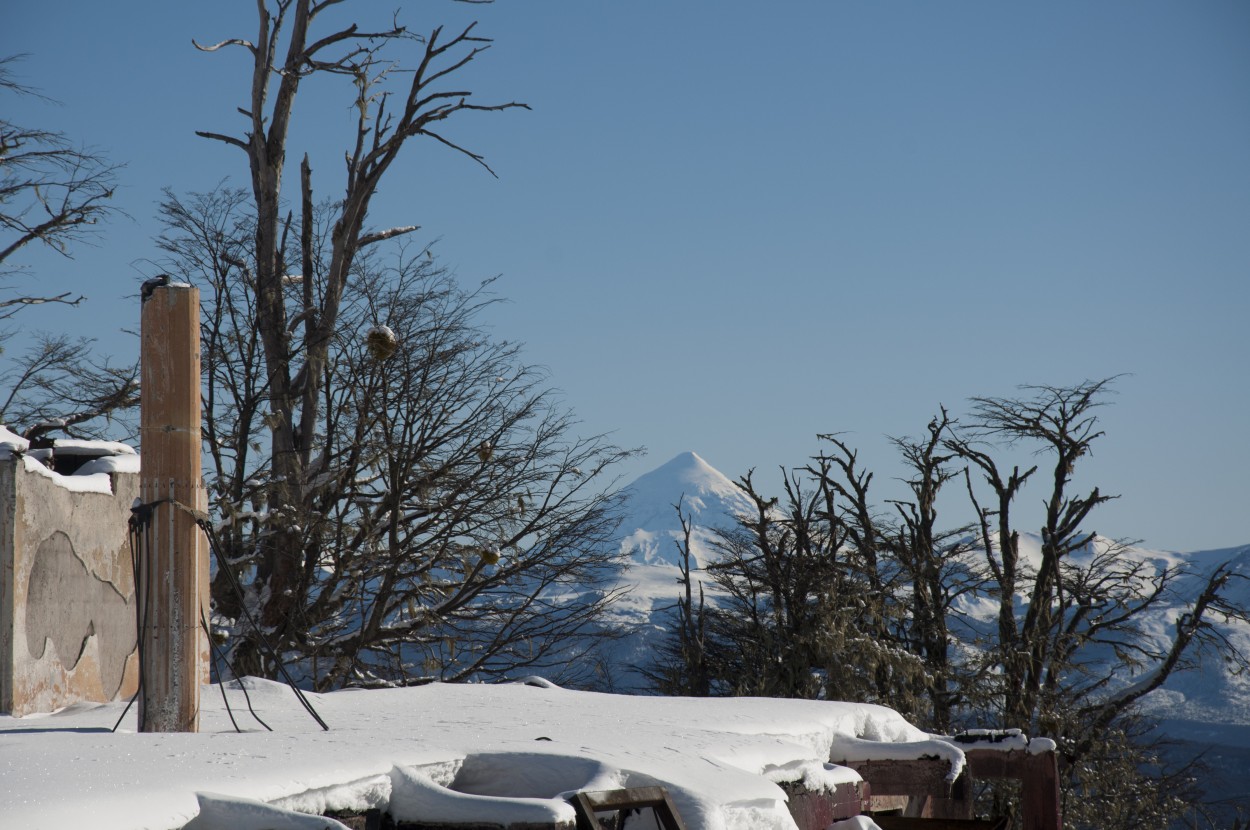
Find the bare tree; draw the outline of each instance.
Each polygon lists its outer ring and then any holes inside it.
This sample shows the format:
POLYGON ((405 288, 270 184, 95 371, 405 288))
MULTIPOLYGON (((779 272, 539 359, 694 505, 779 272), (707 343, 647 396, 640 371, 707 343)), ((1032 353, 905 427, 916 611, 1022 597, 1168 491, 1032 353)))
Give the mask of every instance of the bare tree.
MULTIPOLYGON (((89 238, 100 221, 116 211, 110 201, 114 192, 117 167, 107 163, 99 155, 74 145, 61 133, 21 126, 0 117, 0 228, 5 235, 0 241, 0 278, 10 278, 16 270, 10 263, 10 258, 31 244, 40 244, 69 257, 71 245, 89 238)), ((24 297, 0 301, 0 319, 5 319, 20 307, 51 302, 75 305, 83 298, 64 293, 48 297, 24 297)), ((36 91, 18 82, 11 68, 22 56, 0 57, 0 91, 13 95, 38 96, 36 91)))
MULTIPOLYGON (((1127 544, 1103 538, 1087 526, 1094 509, 1113 498, 1096 487, 1086 492, 1072 488, 1079 460, 1091 454, 1096 441, 1104 435, 1096 417, 1115 379, 1111 378, 1064 387, 1025 387, 1026 397, 975 398, 969 434, 948 439, 944 446, 976 468, 993 493, 994 507, 981 508, 969 477, 969 493, 979 515, 981 541, 999 600, 997 641, 986 655, 992 664, 982 688, 992 692, 982 705, 1005 722, 1055 737, 1070 764, 1065 792, 1078 799, 1125 786, 1123 763, 1113 764, 1111 759, 1137 758, 1131 769, 1146 770, 1154 763, 1151 746, 1125 739, 1134 734, 1135 703, 1174 673, 1193 666, 1199 652, 1217 652, 1245 666, 1246 660, 1212 623, 1247 619, 1247 613, 1224 598, 1228 581, 1238 577, 1223 566, 1203 577, 1129 553, 1127 544), (1038 557, 1034 562, 1021 555, 1019 527, 1012 511, 1019 493, 1038 468, 1004 474, 991 456, 989 442, 1011 445, 1030 443, 1051 462, 1038 557), (1141 626, 1149 611, 1178 599, 1177 585, 1200 577, 1202 584, 1165 643, 1146 635, 1141 626)), ((1151 821, 1164 821, 1177 806, 1173 801, 1136 798, 1134 804, 1122 804, 1125 816, 1137 816, 1150 808, 1151 821)), ((1174 773, 1179 781, 1188 771, 1174 773)))
MULTIPOLYGON (((265 578, 272 534, 289 525, 299 537, 298 570, 287 586, 285 625, 269 632, 286 658, 298 661, 318 687, 492 677, 523 669, 552 672, 567 682, 587 682, 594 663, 582 655, 608 634, 598 618, 616 593, 605 586, 619 568, 619 551, 613 543, 618 501, 604 482, 611 465, 628 454, 599 437, 573 438, 574 421, 548 390, 544 373, 523 363, 518 345, 492 340, 477 319, 493 301, 488 282, 475 291, 463 291, 425 248, 412 250, 399 243, 358 256, 331 336, 321 384, 321 411, 297 504, 271 502, 271 480, 282 468, 260 443, 272 428, 263 347, 252 321, 251 211, 246 193, 223 189, 182 202, 169 194, 164 206, 168 229, 162 240, 173 268, 211 286, 204 296, 205 442, 213 463, 208 475, 225 557, 213 590, 219 619, 234 636, 230 646, 237 671, 274 673, 243 610, 265 607, 272 583, 265 578), (233 574, 249 585, 246 598, 233 594, 233 574)), ((325 291, 319 255, 309 276, 287 280, 286 292, 325 291)))
POLYGON ((677 579, 680 590, 675 606, 670 609, 671 635, 660 643, 650 665, 634 667, 647 679, 654 690, 665 695, 704 696, 712 695, 713 689, 707 652, 709 615, 703 582, 695 577, 694 569, 697 565, 692 552, 693 525, 690 516, 684 511, 684 495, 674 506, 682 532, 682 539, 677 542, 679 575, 677 579))
POLYGON ((27 439, 36 440, 58 434, 82 438, 100 438, 120 427, 123 434, 131 434, 131 425, 115 418, 138 405, 139 395, 137 366, 115 367, 94 357, 90 340, 59 335, 38 334, 23 353, 5 362, 0 370, 0 423, 10 424, 27 439))
POLYGON ((977 592, 983 585, 981 569, 969 565, 969 554, 974 544, 970 525, 943 530, 938 527, 937 499, 943 487, 959 474, 948 463, 957 456, 942 444, 955 424, 943 406, 927 427, 927 434, 923 439, 891 438, 912 476, 905 482, 912 493, 911 500, 890 500, 898 515, 897 521, 886 529, 881 543, 897 567, 910 598, 908 639, 911 650, 925 662, 932 729, 947 734, 954 724, 954 711, 964 697, 955 672, 963 670, 950 658, 954 640, 951 626, 958 598, 977 592))
MULTIPOLYGON (((875 510, 868 494, 873 475, 860 466, 857 453, 837 435, 819 436, 834 447, 805 468, 806 479, 788 473, 782 501, 760 496, 750 475, 740 482, 758 510, 718 536, 717 562, 710 566, 729 599, 711 603, 706 665, 715 692, 837 697, 886 703, 938 732, 971 727, 1020 727, 1056 739, 1067 763, 1063 790, 1070 827, 1163 826, 1189 808, 1199 778, 1193 764, 1169 761, 1136 707, 1141 698, 1206 655, 1248 665, 1220 624, 1248 619, 1229 597, 1229 583, 1242 577, 1227 565, 1202 573, 1188 572, 1097 534, 1089 524, 1109 495, 1076 487, 1077 469, 1103 435, 1097 416, 1115 379, 1062 386, 1026 387, 1023 397, 974 398, 971 413, 959 424, 942 408, 921 438, 890 439, 908 466, 910 498, 889 500, 893 515, 875 510), (1043 467, 1048 468, 1037 547, 1024 541, 1018 501, 1043 467), (971 525, 942 523, 938 496, 961 474, 975 513, 971 525), (1044 460, 1026 469, 1001 461, 1005 450, 1031 448, 1044 460), (1157 633, 1157 613, 1181 605, 1168 636, 1157 633), (996 611, 986 621, 978 609, 988 601, 996 611)), ((1002 807, 1011 796, 994 788, 1002 807)))
MULTIPOLYGON (((738 482, 757 509, 749 516, 740 516, 738 526, 716 532, 713 563, 707 567, 726 597, 710 605, 706 661, 717 693, 860 700, 884 703, 914 717, 922 710, 924 662, 908 650, 899 604, 894 601, 897 584, 883 559, 871 561, 853 540, 864 538, 859 504, 838 504, 844 489, 831 473, 832 460, 822 456, 812 467, 785 473, 783 499, 761 496, 750 473, 738 482)), ((853 478, 857 478, 853 461, 847 461, 853 478)))
MULTIPOLYGON (((89 239, 102 221, 117 211, 111 204, 117 169, 89 150, 76 147, 61 133, 21 126, 0 117, 0 283, 12 281, 26 271, 15 259, 33 245, 42 245, 68 258, 73 245, 89 239)), ((114 415, 138 405, 137 366, 116 368, 92 355, 90 340, 56 335, 36 335, 28 346, 15 356, 7 356, 0 372, 0 423, 9 423, 30 440, 60 433, 75 437, 97 437, 110 426, 114 415)), ((0 299, 0 324, 30 307, 47 304, 78 305, 86 298, 68 291, 57 295, 29 295, 0 299)), ((0 93, 42 97, 16 80, 11 68, 20 56, 0 57, 0 93)), ((13 340, 14 330, 0 330, 0 347, 13 340)))
POLYGON ((201 48, 208 52, 235 46, 251 55, 252 78, 248 103, 239 110, 247 122, 241 136, 206 131, 199 134, 244 151, 249 165, 255 229, 248 274, 263 362, 272 473, 266 483, 269 521, 259 576, 267 588, 262 621, 285 641, 294 638, 298 627, 295 605, 306 568, 300 519, 315 501, 312 466, 332 372, 328 357, 338 331, 345 294, 359 256, 373 245, 411 233, 417 226, 370 229, 366 219, 375 192, 408 140, 428 137, 485 166, 485 159, 446 136, 444 125, 461 112, 502 110, 525 106, 519 103, 477 104, 469 91, 455 87, 454 76, 489 47, 489 40, 476 35, 474 25, 447 36, 439 26, 420 36, 392 20, 373 30, 356 25, 318 32, 323 13, 341 1, 275 0, 257 3, 258 25, 255 39, 234 38, 201 48), (302 84, 322 76, 342 76, 355 84, 356 136, 346 152, 347 171, 341 198, 334 201, 325 246, 316 240, 311 167, 306 155, 300 169, 299 243, 286 244, 293 223, 284 215, 282 186, 290 147, 293 106, 302 84), (283 280, 291 273, 303 274, 302 290, 291 290, 283 280))

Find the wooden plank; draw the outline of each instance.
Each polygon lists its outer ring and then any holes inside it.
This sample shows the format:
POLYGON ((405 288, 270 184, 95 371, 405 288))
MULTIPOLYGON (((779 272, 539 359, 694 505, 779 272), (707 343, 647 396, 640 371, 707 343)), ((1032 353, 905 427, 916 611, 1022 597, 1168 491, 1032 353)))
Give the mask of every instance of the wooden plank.
POLYGON ((797 784, 781 784, 787 796, 787 806, 792 817, 799 830, 824 830, 829 824, 861 814, 868 805, 868 785, 862 781, 836 784, 833 792, 808 790, 797 784))
POLYGON ((576 813, 578 830, 604 830, 594 813, 612 810, 639 809, 652 809, 664 830, 688 830, 664 787, 642 787, 617 790, 575 793, 569 800, 576 813))
POLYGON ((855 769, 863 779, 870 783, 873 797, 886 795, 931 796, 942 798, 956 797, 956 783, 947 779, 950 769, 950 762, 938 759, 861 761, 833 761, 837 764, 855 769))
POLYGON ((923 818, 892 816, 873 816, 872 820, 883 830, 1006 830, 1010 824, 1010 819, 1006 817, 995 819, 959 819, 923 818))
POLYGON ((919 759, 915 760, 891 760, 843 763, 854 768, 871 786, 873 808, 881 805, 883 796, 909 796, 905 815, 932 818, 967 819, 972 817, 973 809, 968 774, 962 774, 953 781, 949 779, 950 763, 940 759, 919 759))
POLYGON ((1027 773, 1028 752, 1022 750, 1006 751, 991 749, 969 749, 965 751, 969 771, 975 779, 984 780, 1011 779, 1022 780, 1027 773))
POLYGON ((1026 763, 1026 774, 1022 782, 1022 813, 1024 830, 1061 830, 1062 824, 1057 752, 1030 754, 1026 763))
POLYGON ((141 550, 139 612, 142 616, 140 730, 151 732, 198 732, 200 685, 207 680, 207 639, 201 630, 201 608, 207 608, 208 568, 206 545, 194 518, 172 504, 172 500, 202 512, 207 504, 201 478, 199 291, 190 285, 161 285, 144 298, 141 313, 141 328, 140 499, 145 503, 162 502, 151 512, 150 543, 141 550))
POLYGON ((999 751, 990 749, 974 749, 967 752, 968 767, 974 777, 980 779, 1010 779, 1021 781, 1021 808, 1024 830, 1058 830, 1062 827, 1058 775, 1058 758, 1056 752, 999 751))
POLYGON ((603 810, 629 808, 651 808, 663 803, 666 795, 664 788, 660 787, 642 787, 607 791, 578 793, 598 810, 603 810))

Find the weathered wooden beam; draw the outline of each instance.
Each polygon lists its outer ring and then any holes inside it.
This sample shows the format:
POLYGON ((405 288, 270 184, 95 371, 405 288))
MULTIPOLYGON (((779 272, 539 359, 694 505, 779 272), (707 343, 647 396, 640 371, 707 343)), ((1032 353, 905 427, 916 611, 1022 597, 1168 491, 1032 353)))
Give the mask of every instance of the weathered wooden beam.
POLYGON ((850 761, 837 761, 833 762, 853 769, 870 784, 873 796, 896 795, 918 796, 922 795, 943 798, 957 797, 962 790, 962 784, 948 779, 951 762, 939 759, 919 759, 915 760, 850 761))
POLYGON ((966 751, 968 768, 974 778, 987 780, 998 779, 1012 779, 1021 781, 1021 810, 1024 830, 1058 830, 1062 827, 1058 771, 1058 757, 1055 751, 1038 752, 1018 751, 1007 752, 993 749, 972 749, 966 751))
POLYGON ((873 816, 873 821, 884 830, 1007 830, 1010 824, 1009 818, 975 820, 969 819, 920 818, 895 816, 873 816))
POLYGON ((637 808, 642 809, 652 809, 659 825, 665 830, 686 830, 685 824, 664 787, 640 787, 606 791, 575 793, 569 800, 576 813, 578 830, 602 830, 602 826, 594 813, 637 808))
POLYGON ((1022 780, 1022 813, 1024 830, 1062 830, 1062 824, 1057 751, 1031 754, 1025 764, 1025 775, 1022 780))
POLYGON ((846 764, 856 770, 870 785, 872 796, 871 809, 883 809, 883 796, 908 796, 906 815, 936 818, 967 819, 973 816, 972 799, 967 774, 962 774, 953 780, 949 779, 950 761, 931 759, 850 762, 846 764))
POLYGON ((799 830, 823 830, 832 823, 859 815, 868 807, 870 800, 870 787, 865 781, 837 783, 831 791, 811 791, 797 783, 780 785, 787 796, 787 807, 799 830))
POLYGON ((141 694, 139 710, 140 731, 156 732, 198 732, 200 684, 206 680, 208 642, 201 629, 201 613, 207 609, 208 570, 207 553, 201 532, 186 508, 203 511, 207 504, 201 478, 199 291, 190 285, 162 285, 145 292, 141 313, 141 445, 140 500, 153 506, 140 557, 141 694))

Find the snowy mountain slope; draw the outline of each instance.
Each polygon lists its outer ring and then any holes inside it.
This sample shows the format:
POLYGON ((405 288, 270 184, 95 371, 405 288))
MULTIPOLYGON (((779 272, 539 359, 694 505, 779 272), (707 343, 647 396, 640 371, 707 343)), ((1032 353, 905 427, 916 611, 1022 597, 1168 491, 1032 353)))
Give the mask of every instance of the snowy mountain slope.
MULTIPOLYGON (((677 560, 681 529, 673 506, 680 498, 692 522, 692 552, 701 565, 705 565, 712 553, 709 543, 712 528, 732 526, 735 514, 754 511, 750 501, 730 480, 694 453, 683 453, 629 485, 621 542, 622 551, 630 555, 631 567, 622 578, 633 590, 616 611, 615 623, 630 632, 614 649, 611 660, 615 665, 613 688, 622 691, 642 691, 644 678, 627 670, 632 666, 646 665, 657 642, 664 636, 679 592, 677 560)), ((1179 738, 1209 741, 1211 724, 1250 726, 1250 671, 1244 672, 1214 655, 1206 655, 1197 669, 1173 675, 1162 688, 1144 698, 1141 707, 1148 714, 1165 720, 1166 732, 1179 738)), ((1128 547, 1120 555, 1143 563, 1152 574, 1165 567, 1184 567, 1194 574, 1176 582, 1177 599, 1152 610, 1143 620, 1143 635, 1164 643, 1170 639, 1176 620, 1205 584, 1213 568, 1231 560, 1234 571, 1247 578, 1234 578, 1229 585, 1229 597, 1242 607, 1250 607, 1250 546, 1183 553, 1128 547)), ((996 603, 985 596, 967 599, 962 608, 972 629, 995 625, 996 603)), ((1216 621, 1218 631, 1246 653, 1250 653, 1250 626, 1237 621, 1216 621)), ((1033 534, 1021 535, 1021 552, 1027 560, 1040 561, 1040 538, 1033 534)), ((1225 733, 1233 742, 1250 736, 1249 728, 1225 733)), ((1091 556, 1108 541, 1098 539, 1078 558, 1091 556)), ((1126 684, 1138 679, 1125 667, 1121 679, 1126 684)), ((1106 660, 1115 659, 1108 649, 1106 660)))
POLYGON ((680 501, 683 513, 689 517, 694 528, 691 541, 692 554, 702 568, 710 551, 711 528, 733 525, 735 515, 754 512, 754 505, 736 484, 693 452, 685 452, 655 470, 642 476, 625 489, 627 515, 621 526, 626 532, 621 542, 621 550, 631 555, 633 562, 646 565, 666 564, 676 566, 679 558, 678 544, 682 539, 681 527, 675 506, 680 501))
MULTIPOLYGON (((1174 637, 1176 622, 1204 589, 1215 568, 1227 563, 1235 575, 1226 586, 1225 595, 1234 606, 1250 609, 1250 547, 1182 553, 1130 546, 1118 550, 1119 559, 1141 564, 1142 588, 1166 567, 1184 573, 1173 584, 1172 597, 1138 617, 1138 632, 1160 650, 1166 649, 1174 637)), ((1141 710, 1150 716, 1180 723, 1213 724, 1238 724, 1250 726, 1250 671, 1240 672, 1238 667, 1215 653, 1193 655, 1199 665, 1191 670, 1174 672, 1162 687, 1141 700, 1141 710)), ((957 604, 964 617, 965 631, 990 637, 996 625, 997 601, 984 596, 966 596, 957 604)), ((1213 615, 1210 619, 1217 632, 1243 653, 1250 654, 1250 624, 1213 615)), ((1072 563, 1086 566, 1116 543, 1098 536, 1083 550, 1072 555, 1072 563)), ((1041 538, 1036 534, 1020 534, 1020 548, 1023 558, 1035 566, 1040 560, 1041 538)), ((1122 686, 1139 681, 1153 666, 1132 667, 1120 666, 1117 678, 1122 686)), ((1098 661, 1112 662, 1117 659, 1111 647, 1093 647, 1087 652, 1098 661)), ((1023 615, 1028 598, 1022 593, 1017 596, 1017 610, 1023 615)))
MULTIPOLYGON (((631 592, 615 605, 611 624, 628 633, 608 650, 605 658, 614 668, 608 686, 615 691, 644 692, 645 680, 633 667, 650 665, 654 647, 664 636, 680 590, 679 546, 684 536, 675 506, 680 501, 683 513, 692 524, 691 555, 700 570, 713 556, 711 541, 714 528, 733 527, 736 515, 754 511, 752 503, 732 481, 693 452, 685 452, 625 487, 625 516, 621 524, 621 552, 629 557, 629 567, 621 579, 631 592)), ((705 592, 714 593, 714 587, 705 579, 705 592)))
MULTIPOLYGON (((1142 708, 1146 713, 1175 723, 1168 733, 1182 736, 1184 723, 1250 726, 1250 667, 1238 666, 1214 654, 1204 655, 1199 669, 1173 674, 1162 688, 1145 697, 1142 708)), ((1213 570, 1226 561, 1235 575, 1227 585, 1226 595, 1236 607, 1250 608, 1250 546, 1243 547, 1190 553, 1184 556, 1194 573, 1177 587, 1182 598, 1192 598, 1202 590, 1213 570)), ((1250 655, 1250 624, 1239 621, 1222 621, 1216 618, 1215 629, 1244 654, 1250 655)), ((1168 637, 1174 629, 1176 617, 1186 609, 1178 603, 1153 612, 1148 619, 1153 635, 1160 638, 1168 637)), ((1250 749, 1250 728, 1240 732, 1250 749)), ((1205 730, 1198 725, 1194 731, 1200 735, 1205 730)))

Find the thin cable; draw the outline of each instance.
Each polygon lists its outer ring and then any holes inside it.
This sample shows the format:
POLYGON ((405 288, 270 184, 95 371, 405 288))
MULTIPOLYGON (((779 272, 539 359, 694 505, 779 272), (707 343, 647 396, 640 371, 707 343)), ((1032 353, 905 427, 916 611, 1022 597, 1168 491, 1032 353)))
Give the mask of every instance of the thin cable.
POLYGON ((198 511, 194 511, 179 503, 173 502, 194 517, 197 523, 205 533, 213 553, 217 558, 220 568, 224 570, 240 601, 240 609, 252 627, 258 641, 271 658, 288 685, 304 708, 325 731, 329 731, 329 727, 312 706, 298 687, 274 649, 265 637, 259 624, 247 609, 245 596, 241 585, 229 564, 221 554, 216 534, 206 517, 198 511))
MULTIPOLYGON (((245 682, 236 675, 235 679, 243 693, 249 711, 253 718, 266 730, 272 732, 272 728, 258 715, 253 706, 245 682)), ((209 637, 210 646, 225 666, 229 667, 229 662, 216 646, 210 633, 206 627, 206 632, 209 637)), ((228 711, 230 711, 229 703, 226 699, 224 684, 221 680, 221 673, 219 668, 219 686, 228 711)), ((231 720, 235 725, 236 731, 241 731, 235 722, 231 711, 231 720)), ((201 618, 202 626, 206 626, 206 622, 203 618, 203 613, 201 609, 201 618)))
POLYGON ((121 714, 110 731, 115 733, 128 712, 138 698, 140 692, 137 690, 132 696, 121 714))
MULTIPOLYGON (((141 534, 150 527, 152 509, 155 505, 140 505, 132 508, 132 514, 128 522, 128 540, 131 554, 132 578, 134 589, 136 629, 136 650, 138 657, 138 679, 136 691, 110 731, 115 733, 144 688, 144 627, 146 622, 148 606, 147 582, 142 579, 138 551, 144 544, 145 540, 141 534)), ((139 723, 140 731, 143 723, 139 723)))
MULTIPOLYGON (((150 549, 152 516, 155 508, 165 502, 191 516, 206 536, 213 554, 224 571, 240 602, 240 609, 255 633, 257 639, 303 707, 324 731, 329 731, 329 727, 316 711, 299 688, 272 646, 265 637, 259 624, 247 608, 246 597, 237 577, 221 552, 215 532, 205 513, 190 507, 171 497, 133 506, 130 522, 131 532, 132 566, 135 571, 137 593, 140 571, 135 542, 138 528, 143 528, 147 533, 146 541, 150 549)), ((143 661, 142 636, 147 614, 147 591, 136 614, 137 626, 139 630, 140 690, 143 686, 143 661)), ((240 686, 248 703, 249 710, 257 721, 268 730, 273 731, 255 712, 244 682, 240 679, 240 686)), ((201 608, 201 624, 205 625, 201 608)), ((211 645, 211 634, 206 630, 211 645)))
MULTIPOLYGON (((200 616, 201 626, 209 643, 212 656, 214 661, 214 665, 217 665, 217 661, 220 656, 217 646, 213 639, 202 606, 200 612, 200 616)), ((218 684, 224 704, 230 720, 237 733, 242 732, 235 719, 225 691, 224 683, 221 678, 220 669, 218 669, 218 684)))
POLYGON ((254 719, 258 722, 267 730, 273 732, 272 728, 257 714, 253 707, 247 687, 245 679, 236 677, 236 679, 244 695, 248 708, 254 719))

